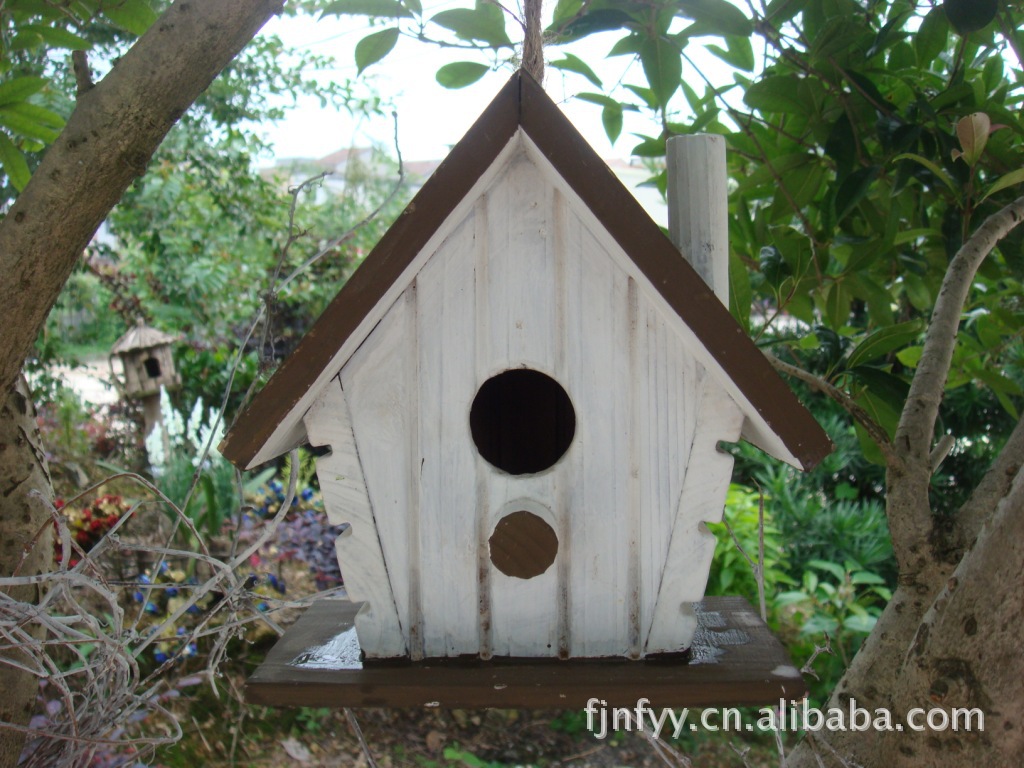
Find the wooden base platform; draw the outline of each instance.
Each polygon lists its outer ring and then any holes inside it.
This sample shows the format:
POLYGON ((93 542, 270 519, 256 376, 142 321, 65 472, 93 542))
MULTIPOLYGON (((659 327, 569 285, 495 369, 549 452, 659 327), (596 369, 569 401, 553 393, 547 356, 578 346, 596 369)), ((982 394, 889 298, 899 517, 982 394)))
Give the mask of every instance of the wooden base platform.
POLYGON ((273 706, 344 707, 540 708, 580 709, 593 697, 603 701, 603 706, 632 706, 645 697, 653 707, 698 707, 778 704, 779 700, 796 701, 806 695, 806 684, 780 644, 746 601, 735 597, 715 597, 697 605, 700 625, 688 658, 631 661, 623 659, 572 660, 496 659, 489 661, 431 659, 420 662, 361 662, 353 621, 358 605, 344 600, 323 600, 315 604, 288 630, 246 684, 246 699, 251 703, 273 706))

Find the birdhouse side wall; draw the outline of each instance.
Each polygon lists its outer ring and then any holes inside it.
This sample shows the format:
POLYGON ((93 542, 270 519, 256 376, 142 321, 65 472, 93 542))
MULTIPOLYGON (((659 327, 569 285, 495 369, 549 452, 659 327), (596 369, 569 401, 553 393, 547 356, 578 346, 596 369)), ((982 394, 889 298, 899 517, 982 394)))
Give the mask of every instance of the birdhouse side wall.
MULTIPOLYGON (((661 311, 638 275, 625 271, 609 246, 526 153, 519 153, 447 236, 342 370, 339 378, 349 404, 356 447, 399 621, 411 656, 642 656, 647 650, 671 546, 686 553, 676 570, 691 571, 679 599, 700 599, 715 541, 700 533, 701 519, 719 519, 731 463, 717 460, 716 441, 736 439, 741 415, 661 311), (489 464, 474 444, 468 419, 473 400, 482 384, 503 371, 524 367, 545 373, 563 386, 576 412, 576 432, 567 451, 550 470, 513 476, 489 464), (527 579, 505 575, 490 561, 489 538, 504 515, 526 510, 548 523, 559 541, 555 561, 541 574, 527 579), (712 458, 697 461, 702 487, 715 486, 715 493, 683 493, 691 477, 685 467, 708 452, 712 458), (700 419, 709 403, 718 415, 700 419), (696 440, 698 425, 709 433, 696 440)), ((341 560, 346 579, 354 566, 341 560)), ((691 639, 680 636, 675 651, 691 639)))
POLYGON ((346 564, 343 574, 347 595, 353 602, 364 602, 354 621, 364 652, 370 657, 387 658, 407 655, 407 643, 399 621, 389 576, 380 545, 376 522, 364 481, 363 472, 352 430, 348 404, 339 379, 330 381, 304 418, 310 443, 315 446, 330 446, 330 452, 317 458, 316 467, 328 520, 335 525, 349 525, 335 542, 339 563, 346 564))

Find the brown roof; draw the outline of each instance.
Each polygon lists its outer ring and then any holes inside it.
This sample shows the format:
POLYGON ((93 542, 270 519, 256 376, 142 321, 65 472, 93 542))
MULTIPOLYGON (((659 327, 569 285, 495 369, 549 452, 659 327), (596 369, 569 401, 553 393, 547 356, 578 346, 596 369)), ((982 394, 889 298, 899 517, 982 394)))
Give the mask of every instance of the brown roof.
POLYGON ((146 325, 140 319, 137 324, 116 341, 111 349, 111 355, 124 354, 131 351, 147 349, 174 343, 181 337, 170 335, 146 325))
MULTIPOLYGON (((219 450, 237 466, 249 467, 281 424, 300 404, 338 351, 517 132, 522 129, 710 353, 760 417, 803 468, 813 467, 833 449, 827 436, 701 278, 529 74, 518 72, 511 78, 346 283, 309 332, 235 422, 219 450)), ((300 426, 276 441, 301 442, 300 426)), ((294 446, 284 443, 273 450, 276 456, 294 446)))

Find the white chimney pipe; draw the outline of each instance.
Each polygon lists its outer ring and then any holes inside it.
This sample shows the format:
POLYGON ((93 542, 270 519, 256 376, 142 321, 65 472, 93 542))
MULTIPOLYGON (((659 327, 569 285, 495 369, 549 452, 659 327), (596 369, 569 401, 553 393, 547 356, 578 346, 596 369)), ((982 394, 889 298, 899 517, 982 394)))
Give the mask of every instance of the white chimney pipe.
POLYGON ((666 154, 668 186, 668 227, 672 241, 725 306, 729 306, 729 267, 726 150, 724 136, 702 134, 672 137, 667 141, 666 154))

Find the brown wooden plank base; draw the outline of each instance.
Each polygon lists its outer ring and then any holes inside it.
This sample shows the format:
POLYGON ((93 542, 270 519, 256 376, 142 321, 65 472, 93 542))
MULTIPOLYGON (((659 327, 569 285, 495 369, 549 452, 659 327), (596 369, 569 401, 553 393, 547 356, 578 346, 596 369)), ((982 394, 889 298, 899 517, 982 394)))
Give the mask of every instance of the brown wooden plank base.
POLYGON ((807 690, 803 679, 776 638, 746 601, 736 597, 711 597, 697 606, 700 625, 687 658, 632 661, 621 659, 551 660, 521 659, 360 662, 353 621, 358 605, 344 600, 322 600, 312 605, 278 642, 246 684, 246 699, 251 703, 273 706, 351 707, 536 708, 581 709, 593 697, 610 706, 631 706, 644 697, 655 707, 691 707, 767 705, 802 699, 807 690))

